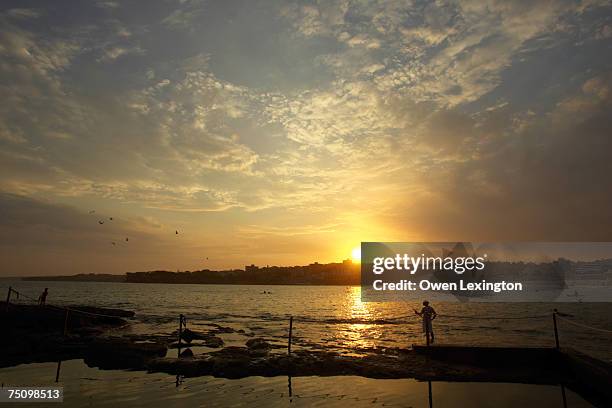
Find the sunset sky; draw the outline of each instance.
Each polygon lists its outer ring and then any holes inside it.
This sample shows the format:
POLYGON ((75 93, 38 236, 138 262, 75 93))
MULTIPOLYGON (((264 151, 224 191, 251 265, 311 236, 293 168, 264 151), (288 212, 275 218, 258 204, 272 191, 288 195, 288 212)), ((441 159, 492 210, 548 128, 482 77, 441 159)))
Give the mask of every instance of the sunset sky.
POLYGON ((612 240, 612 7, 609 1, 461 1, 457 2, 327 1, 50 1, 2 1, 0 19, 0 276, 242 267, 250 263, 289 265, 347 259, 360 241, 405 241, 612 240))

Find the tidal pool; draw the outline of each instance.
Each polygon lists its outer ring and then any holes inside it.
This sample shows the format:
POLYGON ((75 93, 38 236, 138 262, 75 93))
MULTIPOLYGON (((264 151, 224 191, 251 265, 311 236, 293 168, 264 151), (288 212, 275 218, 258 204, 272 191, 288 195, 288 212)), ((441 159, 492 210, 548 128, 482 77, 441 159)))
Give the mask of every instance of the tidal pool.
MULTIPOLYGON (((481 383, 421 382, 411 379, 372 379, 354 376, 318 377, 250 377, 234 380, 209 377, 184 378, 158 373, 150 374, 140 371, 103 370, 86 366, 82 360, 62 361, 58 384, 56 383, 57 363, 38 363, 0 369, 0 381, 3 386, 54 386, 59 385, 64 387, 64 402, 56 406, 73 407, 172 407, 176 406, 237 407, 305 406, 344 407, 380 406, 391 407, 437 407, 506 408, 593 407, 589 403, 570 390, 558 386, 502 383, 481 383)), ((25 406, 16 402, 13 406, 25 406)))

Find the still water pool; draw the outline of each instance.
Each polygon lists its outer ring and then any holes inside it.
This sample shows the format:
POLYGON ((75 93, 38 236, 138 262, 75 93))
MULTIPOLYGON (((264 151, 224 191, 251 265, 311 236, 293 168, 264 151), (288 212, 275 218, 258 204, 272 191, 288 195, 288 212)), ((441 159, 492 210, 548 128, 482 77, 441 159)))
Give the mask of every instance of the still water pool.
MULTIPOLYGON (((157 373, 152 374, 136 371, 101 370, 87 367, 82 360, 62 361, 59 384, 55 382, 57 363, 30 364, 0 369, 0 381, 3 385, 52 386, 59 385, 64 387, 64 402, 60 404, 47 404, 47 406, 80 407, 252 407, 370 407, 374 406, 395 407, 424 407, 447 408, 454 407, 489 408, 551 408, 565 407, 580 408, 593 406, 572 391, 565 389, 565 406, 561 386, 496 383, 480 383, 420 382, 410 379, 370 379, 352 376, 332 377, 249 377, 237 380, 231 380, 208 377, 178 379, 174 376, 157 373)), ((32 404, 14 403, 17 408, 32 404)))

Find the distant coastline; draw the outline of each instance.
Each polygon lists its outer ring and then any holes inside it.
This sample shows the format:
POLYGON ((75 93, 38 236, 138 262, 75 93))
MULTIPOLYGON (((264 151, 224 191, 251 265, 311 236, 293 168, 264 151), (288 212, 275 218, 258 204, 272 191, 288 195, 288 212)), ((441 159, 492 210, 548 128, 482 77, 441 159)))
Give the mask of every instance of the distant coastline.
MULTIPOLYGON (((346 260, 342 262, 322 264, 317 262, 301 266, 264 266, 248 265, 243 269, 221 270, 173 271, 161 270, 138 272, 127 272, 123 274, 81 274, 71 275, 14 277, 26 281, 61 281, 139 283, 197 284, 260 285, 343 285, 352 286, 361 284, 360 264, 346 260)), ((488 262, 486 274, 489 279, 498 280, 512 280, 518 282, 528 280, 534 280, 556 284, 560 289, 569 286, 597 285, 610 286, 612 282, 612 259, 585 262, 560 259, 556 261, 543 263, 503 262, 488 262)), ((435 280, 453 282, 461 276, 456 275, 446 276, 445 271, 434 271, 435 280)), ((472 276, 467 279, 472 281, 481 279, 485 276, 472 276)), ((365 281, 366 286, 370 286, 373 282, 365 281)), ((373 279, 374 275, 368 277, 373 279)))
POLYGON ((253 265, 248 265, 243 269, 216 271, 217 270, 178 271, 174 272, 163 270, 140 272, 128 272, 122 275, 104 274, 82 274, 62 276, 40 276, 22 277, 21 279, 27 281, 64 281, 97 282, 153 283, 188 284, 245 284, 280 285, 360 285, 360 265, 349 260, 338 263, 321 264, 317 262, 302 266, 272 266, 260 267, 253 265))
POLYGON ((62 275, 54 276, 38 276, 18 277, 17 279, 28 281, 71 281, 94 282, 125 282, 125 274, 96 274, 91 273, 91 274, 62 275))

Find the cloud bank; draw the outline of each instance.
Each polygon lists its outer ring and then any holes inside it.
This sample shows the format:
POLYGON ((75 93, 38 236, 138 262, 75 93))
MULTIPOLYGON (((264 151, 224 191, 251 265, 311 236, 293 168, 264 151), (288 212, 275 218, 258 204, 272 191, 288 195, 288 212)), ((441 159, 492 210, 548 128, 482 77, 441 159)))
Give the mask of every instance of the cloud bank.
POLYGON ((50 2, 4 2, 0 9, 0 181, 2 217, 0 247, 10 258, 1 274, 38 274, 40 266, 52 264, 55 271, 121 272, 131 268, 200 268, 202 255, 213 258, 210 267, 234 267, 253 262, 291 264, 345 257, 361 240, 611 240, 612 220, 610 213, 612 59, 611 5, 605 1, 574 1, 331 2, 185 2, 82 3, 66 13, 50 2), (94 254, 112 238, 87 216, 90 208, 126 220, 116 235, 136 234, 143 246, 119 258, 111 254, 94 263, 74 262, 94 254), (175 228, 188 231, 180 245, 170 239, 175 228))

